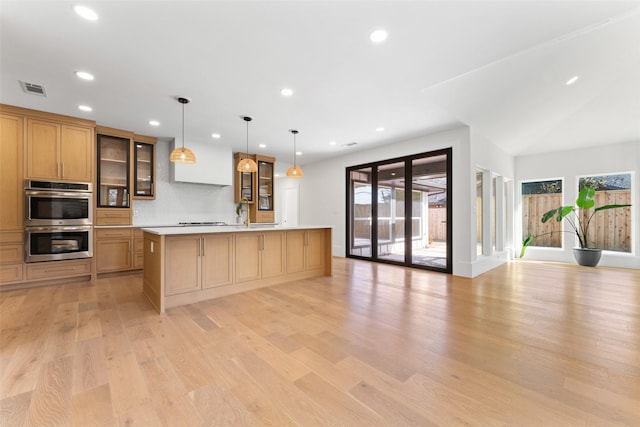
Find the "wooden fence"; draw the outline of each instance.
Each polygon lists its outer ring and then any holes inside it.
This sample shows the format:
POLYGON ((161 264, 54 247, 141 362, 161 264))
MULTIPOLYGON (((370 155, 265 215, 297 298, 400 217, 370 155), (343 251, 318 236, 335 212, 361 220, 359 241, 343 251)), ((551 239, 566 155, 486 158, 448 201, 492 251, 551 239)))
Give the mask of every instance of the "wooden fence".
POLYGON ((430 241, 438 241, 442 242, 446 241, 447 237, 447 208, 429 208, 428 212, 429 216, 429 237, 430 241))
MULTIPOLYGON (((552 219, 543 225, 540 219, 544 213, 562 205, 562 198, 560 194, 537 194, 535 195, 523 195, 522 202, 523 240, 527 235, 534 235, 551 232, 553 233, 534 240, 532 246, 561 247, 562 237, 562 224, 552 219)), ((594 217, 589 228, 589 246, 612 250, 629 252, 631 248, 631 208, 622 208, 598 212, 594 217)), ((610 204, 629 204, 631 199, 630 190, 609 190, 596 192, 595 201, 595 207, 610 204)), ((565 232, 568 244, 573 246, 573 236, 565 232)), ((570 231, 569 225, 564 223, 564 229, 570 231)))

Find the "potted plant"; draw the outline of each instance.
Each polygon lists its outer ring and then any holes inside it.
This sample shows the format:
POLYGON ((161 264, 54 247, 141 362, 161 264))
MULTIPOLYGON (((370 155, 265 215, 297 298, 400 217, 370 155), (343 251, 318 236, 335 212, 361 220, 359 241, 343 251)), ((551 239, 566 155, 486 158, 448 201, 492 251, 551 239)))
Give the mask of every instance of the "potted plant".
MULTIPOLYGON (((613 204, 596 207, 594 199, 596 192, 594 186, 585 186, 579 193, 574 206, 561 206, 544 213, 540 222, 545 223, 554 217, 557 222, 566 219, 572 230, 564 230, 576 235, 579 242, 579 247, 573 248, 574 256, 579 265, 595 267, 600 259, 602 249, 588 247, 588 234, 590 222, 596 213, 605 210, 632 206, 629 204, 613 204), (587 211, 594 207, 592 212, 587 211)), ((528 246, 538 237, 554 233, 550 232, 537 235, 529 235, 524 239, 520 256, 522 258, 528 246)))
POLYGON ((243 202, 239 202, 236 206, 235 210, 236 214, 236 223, 238 223, 238 224, 242 223, 242 216, 243 202))

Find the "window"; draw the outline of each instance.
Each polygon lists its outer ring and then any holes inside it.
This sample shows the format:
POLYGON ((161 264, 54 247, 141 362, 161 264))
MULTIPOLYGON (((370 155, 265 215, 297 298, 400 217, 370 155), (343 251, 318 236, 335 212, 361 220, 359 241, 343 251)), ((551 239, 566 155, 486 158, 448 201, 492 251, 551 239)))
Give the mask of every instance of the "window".
MULTIPOLYGON (((626 207, 601 211, 595 214, 589 224, 588 233, 588 246, 612 251, 631 252, 631 207, 626 207)), ((631 204, 631 185, 632 181, 630 172, 612 175, 588 176, 579 178, 578 186, 580 190, 586 186, 592 186, 596 190, 595 197, 595 207, 616 204, 631 204)), ((586 211, 586 218, 581 218, 581 221, 586 221, 593 211, 593 210, 586 211)))
POLYGON ((522 240, 531 235, 535 235, 539 236, 529 246, 548 247, 553 247, 558 248, 562 247, 562 222, 558 222, 553 220, 542 224, 541 219, 545 212, 563 205, 562 204, 562 179, 551 180, 528 182, 523 182, 521 187, 522 193, 522 240))
POLYGON ((495 174, 492 178, 491 203, 491 244, 492 252, 495 252, 496 249, 497 235, 496 229, 497 225, 497 215, 498 217, 497 208, 497 200, 498 178, 495 174))
POLYGON ((477 255, 483 255, 483 176, 484 174, 482 170, 477 170, 476 173, 476 233, 477 237, 476 242, 476 251, 477 255))

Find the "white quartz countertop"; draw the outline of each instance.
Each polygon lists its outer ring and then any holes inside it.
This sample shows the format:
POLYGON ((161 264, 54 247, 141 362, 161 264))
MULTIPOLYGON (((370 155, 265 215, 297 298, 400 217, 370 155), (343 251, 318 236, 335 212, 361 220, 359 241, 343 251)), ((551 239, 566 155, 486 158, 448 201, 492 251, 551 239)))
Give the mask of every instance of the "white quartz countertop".
POLYGON ((196 234, 243 232, 286 230, 295 230, 332 228, 332 226, 322 225, 306 225, 290 226, 267 224, 254 223, 248 227, 245 225, 206 226, 184 226, 162 227, 139 227, 145 232, 158 235, 173 235, 196 234))

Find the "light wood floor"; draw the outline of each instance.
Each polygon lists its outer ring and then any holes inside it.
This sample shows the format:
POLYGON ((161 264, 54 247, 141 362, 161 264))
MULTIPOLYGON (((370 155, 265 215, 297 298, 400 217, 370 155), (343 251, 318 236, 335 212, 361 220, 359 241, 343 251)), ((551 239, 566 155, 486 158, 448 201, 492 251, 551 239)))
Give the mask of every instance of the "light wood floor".
POLYGON ((338 258, 334 260, 334 277, 281 285, 170 310, 160 317, 141 296, 141 277, 137 275, 62 286, 7 292, 0 294, 0 426, 110 426, 114 425, 171 426, 403 426, 458 425, 579 426, 640 425, 640 271, 515 261, 473 280, 416 270, 338 258))

